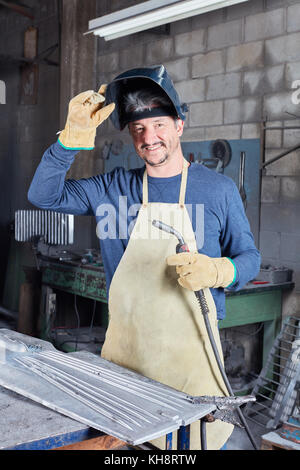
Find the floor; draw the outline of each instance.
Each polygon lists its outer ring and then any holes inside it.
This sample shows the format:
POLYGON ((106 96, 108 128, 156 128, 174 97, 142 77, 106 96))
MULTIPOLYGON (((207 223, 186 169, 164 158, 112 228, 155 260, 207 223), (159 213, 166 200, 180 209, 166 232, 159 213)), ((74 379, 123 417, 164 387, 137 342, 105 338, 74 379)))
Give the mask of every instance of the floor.
MULTIPOLYGON (((227 450, 255 450, 251 442, 245 429, 242 429, 236 426, 235 426, 234 430, 232 434, 227 443, 227 450)), ((257 448, 260 449, 261 443, 261 436, 271 431, 258 425, 252 421, 247 420, 248 426, 253 437, 257 445, 257 448)))

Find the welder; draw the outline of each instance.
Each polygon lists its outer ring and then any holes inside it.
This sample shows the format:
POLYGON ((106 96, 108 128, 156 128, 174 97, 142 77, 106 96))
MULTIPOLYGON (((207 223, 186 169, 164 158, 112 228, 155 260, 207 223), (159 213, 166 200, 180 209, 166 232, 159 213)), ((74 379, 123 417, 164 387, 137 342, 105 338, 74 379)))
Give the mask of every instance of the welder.
MULTIPOLYGON (((210 325, 221 357, 222 353, 217 321, 225 317, 225 289, 238 290, 257 275, 260 267, 260 255, 256 247, 237 187, 233 180, 202 165, 188 162, 183 155, 180 139, 183 133, 187 107, 182 103, 164 65, 132 69, 122 73, 96 93, 91 90, 80 94, 70 101, 66 124, 57 141, 46 150, 36 171, 28 193, 29 200, 39 208, 78 215, 95 215, 98 224, 106 216, 101 208, 113 207, 116 216, 110 221, 122 220, 128 229, 126 236, 116 227, 109 229, 105 234, 98 232, 101 253, 105 270, 109 311, 109 324, 101 354, 106 359, 167 385, 192 395, 226 396, 227 391, 213 354, 194 291, 203 290, 209 310, 210 325), (118 167, 111 172, 77 180, 66 178, 66 174, 80 149, 94 149, 97 128, 108 116, 118 131, 128 130, 137 154, 144 162, 143 167, 129 170, 118 167), (154 219, 170 225, 181 234, 189 248, 189 253, 176 253, 177 238, 162 233, 151 223, 154 219), (120 205, 120 197, 126 197, 126 204, 120 205)), ((233 425, 217 420, 207 425, 207 449, 219 449, 229 439, 233 425)), ((191 449, 200 449, 200 426, 196 423, 191 426, 191 449)), ((162 440, 156 440, 154 444, 163 448, 162 440)))

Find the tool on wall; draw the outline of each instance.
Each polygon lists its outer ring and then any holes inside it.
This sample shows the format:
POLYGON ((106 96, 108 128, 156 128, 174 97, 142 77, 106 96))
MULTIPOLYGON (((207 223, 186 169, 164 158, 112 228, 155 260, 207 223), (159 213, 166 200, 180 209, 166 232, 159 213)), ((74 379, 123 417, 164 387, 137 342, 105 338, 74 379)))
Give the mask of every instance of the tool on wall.
POLYGON ((219 172, 223 172, 224 168, 229 164, 231 160, 232 152, 231 147, 228 141, 223 139, 218 139, 216 140, 211 142, 210 147, 210 151, 212 158, 211 160, 215 160, 217 163, 216 171, 219 172))
MULTIPOLYGON (((198 290, 200 291, 195 291, 195 295, 199 303, 212 349, 218 366, 223 379, 229 394, 233 398, 234 394, 228 379, 221 360, 215 341, 208 316, 209 310, 203 290, 198 290)), ((189 252, 188 246, 185 242, 181 234, 172 227, 162 222, 157 220, 153 220, 152 223, 156 228, 174 235, 178 239, 178 243, 176 247, 176 253, 189 252)), ((237 408, 237 412, 242 423, 245 428, 249 438, 253 446, 256 451, 258 449, 254 439, 242 412, 238 406, 237 408)))
POLYGON ((238 186, 241 198, 243 202, 245 209, 247 205, 247 198, 244 185, 245 173, 245 162, 246 154, 243 150, 240 154, 240 159, 239 178, 239 186, 238 186))
POLYGON ((223 173, 226 166, 230 163, 231 159, 232 152, 231 147, 228 141, 220 139, 212 141, 210 145, 210 152, 211 158, 203 158, 200 151, 195 159, 194 153, 189 153, 188 158, 189 162, 195 162, 199 164, 204 165, 208 168, 215 170, 218 173, 223 173))

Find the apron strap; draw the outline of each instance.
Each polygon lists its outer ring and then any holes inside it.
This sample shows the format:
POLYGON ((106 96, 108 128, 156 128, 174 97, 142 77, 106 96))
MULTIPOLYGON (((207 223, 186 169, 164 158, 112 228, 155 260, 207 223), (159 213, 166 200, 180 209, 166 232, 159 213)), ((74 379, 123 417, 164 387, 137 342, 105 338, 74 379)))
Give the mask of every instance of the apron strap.
POLYGON ((189 164, 188 164, 187 160, 184 159, 183 162, 183 166, 182 173, 180 190, 179 203, 180 207, 184 207, 186 190, 187 180, 188 168, 189 164))
MULTIPOLYGON (((187 160, 183 159, 183 166, 181 180, 180 192, 179 199, 179 203, 181 207, 184 207, 185 198, 187 181, 188 168, 189 164, 187 160)), ((148 187, 147 172, 145 169, 143 176, 143 206, 146 207, 148 203, 148 187)))

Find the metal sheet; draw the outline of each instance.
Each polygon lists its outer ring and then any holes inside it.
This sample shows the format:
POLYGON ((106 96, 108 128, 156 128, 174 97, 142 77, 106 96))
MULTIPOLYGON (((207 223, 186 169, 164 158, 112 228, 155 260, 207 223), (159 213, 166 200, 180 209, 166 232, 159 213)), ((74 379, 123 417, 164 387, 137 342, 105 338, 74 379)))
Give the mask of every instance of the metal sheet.
POLYGON ((190 396, 114 364, 88 352, 72 353, 64 353, 56 350, 51 343, 6 329, 0 329, 0 385, 92 427, 134 445, 142 443, 176 430, 181 426, 190 424, 216 409, 215 405, 199 404, 192 404, 190 396))

